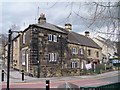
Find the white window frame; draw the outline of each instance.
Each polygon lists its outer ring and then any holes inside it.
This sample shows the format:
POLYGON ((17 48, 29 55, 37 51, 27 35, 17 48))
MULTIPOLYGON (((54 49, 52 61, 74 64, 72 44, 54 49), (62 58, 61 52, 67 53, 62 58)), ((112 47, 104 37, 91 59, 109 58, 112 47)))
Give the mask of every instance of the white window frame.
POLYGON ((57 53, 49 53, 49 62, 56 62, 57 60, 57 53))
POLYGON ((73 62, 71 62, 71 68, 75 68, 75 63, 73 62))
POLYGON ((48 41, 52 41, 52 37, 53 39, 52 35, 53 34, 48 34, 48 41))
POLYGON ((25 39, 26 33, 23 33, 23 44, 25 44, 26 40, 25 39))
POLYGON ((53 35, 53 41, 56 42, 57 42, 57 35, 53 35))
POLYGON ((51 56, 52 60, 51 60, 53 63, 54 59, 54 53, 51 53, 51 56))
POLYGON ((26 62, 26 50, 22 50, 22 54, 21 52, 22 56, 22 65, 25 65, 26 64, 25 60, 26 62))
POLYGON ((56 63, 57 59, 57 53, 54 53, 54 60, 56 63))
POLYGON ((49 56, 48 59, 50 63, 52 59, 51 57, 51 53, 49 53, 49 56))
POLYGON ((72 48, 72 54, 78 54, 77 49, 78 48, 72 48))
POLYGON ((88 56, 91 56, 91 49, 88 49, 88 56))
POLYGON ((72 62, 71 63, 71 68, 77 68, 76 64, 78 63, 74 61, 72 62))
POLYGON ((80 54, 84 54, 84 49, 82 47, 80 50, 80 54))

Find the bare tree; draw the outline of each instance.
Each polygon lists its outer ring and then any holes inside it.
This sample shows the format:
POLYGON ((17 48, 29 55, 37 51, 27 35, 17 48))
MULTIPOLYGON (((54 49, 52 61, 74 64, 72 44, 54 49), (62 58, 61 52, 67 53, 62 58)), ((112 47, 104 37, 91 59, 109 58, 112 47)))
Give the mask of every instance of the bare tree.
MULTIPOLYGON (((101 35, 107 36, 104 38, 109 39, 111 39, 113 41, 120 42, 120 27, 119 29, 120 23, 120 0, 117 1, 119 2, 88 2, 90 3, 82 2, 74 3, 76 2, 70 2, 66 3, 65 9, 68 8, 69 8, 69 13, 66 17, 66 19, 61 23, 66 22, 70 19, 71 19, 72 16, 74 16, 73 18, 77 16, 80 20, 75 21, 72 23, 79 21, 85 22, 84 23, 85 28, 86 26, 86 30, 88 30, 92 31, 97 34, 99 35, 103 34, 101 35), (81 7, 84 7, 84 10, 86 10, 86 13, 83 15, 81 12, 81 7), (78 6, 77 10, 74 10, 77 8, 73 8, 77 6, 78 6)), ((53 8, 57 3, 54 3, 56 4, 54 4, 49 8, 53 8)), ((120 48, 119 44, 117 47, 120 48)), ((118 49, 118 51, 119 51, 120 51, 119 49, 118 49)), ((119 52, 117 53, 120 53, 120 52, 119 52)))
MULTIPOLYGON (((76 22, 81 21, 83 22, 84 20, 84 28, 85 26, 88 31, 88 29, 99 34, 104 34, 108 37, 105 38, 110 38, 114 40, 115 41, 116 41, 119 39, 117 38, 119 34, 118 31, 118 22, 120 18, 118 17, 118 13, 119 9, 118 9, 120 5, 119 4, 120 1, 116 2, 87 2, 89 3, 83 2, 67 2, 65 6, 64 5, 65 9, 68 8, 69 12, 69 13, 61 23, 70 21, 71 17, 74 21, 74 19, 76 16, 79 17, 80 20, 79 20, 76 22), (81 12, 81 7, 83 7, 85 11, 86 9, 86 14, 83 15, 81 12), (106 30, 104 29, 103 31, 103 28, 106 28, 106 30), (79 6, 76 8, 74 7, 79 6)), ((54 7, 59 3, 57 2, 56 2, 50 7, 49 7, 50 9, 54 7)))
POLYGON ((6 45, 7 41, 7 35, 5 34, 0 34, 0 58, 2 58, 4 53, 4 46, 6 45))

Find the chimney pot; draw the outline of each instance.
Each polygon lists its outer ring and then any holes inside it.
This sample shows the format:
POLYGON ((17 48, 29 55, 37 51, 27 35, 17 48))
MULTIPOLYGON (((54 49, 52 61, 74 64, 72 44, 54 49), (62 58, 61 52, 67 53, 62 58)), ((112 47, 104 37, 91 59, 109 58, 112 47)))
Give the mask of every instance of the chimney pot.
POLYGON ((89 37, 89 33, 90 35, 89 31, 85 31, 85 36, 88 37, 89 37))
POLYGON ((44 13, 41 13, 39 19, 38 18, 38 23, 44 24, 45 22, 46 24, 46 18, 44 13))
POLYGON ((66 23, 65 25, 65 29, 69 31, 73 30, 72 29, 72 25, 70 23, 66 23))

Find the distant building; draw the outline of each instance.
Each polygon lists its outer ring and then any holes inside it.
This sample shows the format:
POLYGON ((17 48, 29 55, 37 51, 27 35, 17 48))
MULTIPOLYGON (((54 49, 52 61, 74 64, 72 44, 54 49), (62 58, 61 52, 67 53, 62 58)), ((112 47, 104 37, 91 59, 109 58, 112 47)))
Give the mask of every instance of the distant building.
POLYGON ((42 13, 39 18, 38 21, 38 23, 36 24, 29 25, 29 27, 24 30, 22 34, 18 35, 17 37, 12 40, 12 46, 11 51, 12 49, 11 56, 11 63, 12 67, 18 70, 22 70, 22 69, 27 73, 37 77, 39 73, 40 75, 40 77, 46 77, 61 76, 80 75, 80 69, 83 69, 86 63, 87 64, 89 62, 97 62, 102 60, 101 55, 102 55, 101 50, 102 50, 100 46, 94 42, 90 37, 89 39, 89 32, 85 32, 85 36, 83 35, 81 35, 72 31, 72 25, 68 23, 66 25, 65 23, 65 28, 62 28, 52 24, 46 22, 46 19, 45 14, 42 13))
POLYGON ((100 36, 97 37, 93 39, 102 49, 102 58, 103 62, 108 62, 110 58, 111 59, 118 57, 116 56, 117 50, 116 43, 111 41, 110 39, 106 39, 100 36))
POLYGON ((2 39, 2 35, 0 33, 0 59, 2 59, 3 50, 2 39))
POLYGON ((0 32, 0 58, 2 61, 4 54, 4 45, 6 44, 7 40, 7 38, 5 34, 1 34, 0 32))

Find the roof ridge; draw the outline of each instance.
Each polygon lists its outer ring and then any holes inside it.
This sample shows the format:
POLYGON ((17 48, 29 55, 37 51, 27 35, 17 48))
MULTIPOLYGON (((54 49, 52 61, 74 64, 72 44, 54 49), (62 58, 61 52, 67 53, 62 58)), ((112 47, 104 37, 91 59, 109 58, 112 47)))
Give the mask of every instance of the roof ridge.
POLYGON ((43 24, 37 24, 39 23, 35 24, 32 25, 36 25, 36 26, 44 28, 55 31, 62 33, 66 33, 65 30, 61 30, 64 29, 60 27, 50 23, 47 22, 43 24))

